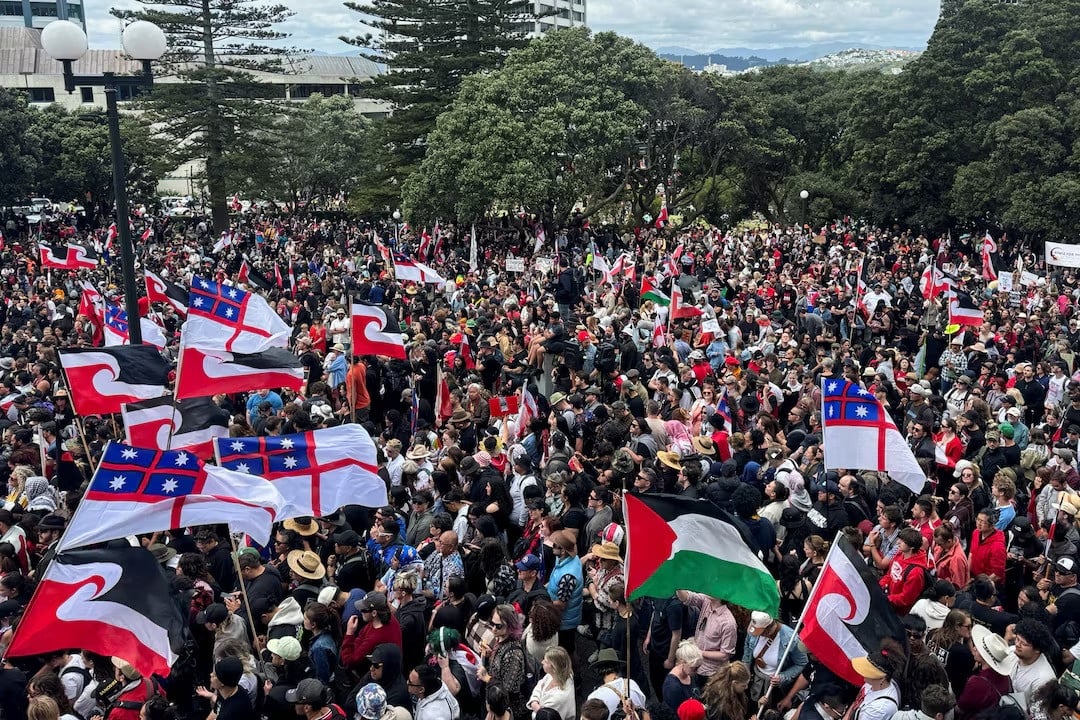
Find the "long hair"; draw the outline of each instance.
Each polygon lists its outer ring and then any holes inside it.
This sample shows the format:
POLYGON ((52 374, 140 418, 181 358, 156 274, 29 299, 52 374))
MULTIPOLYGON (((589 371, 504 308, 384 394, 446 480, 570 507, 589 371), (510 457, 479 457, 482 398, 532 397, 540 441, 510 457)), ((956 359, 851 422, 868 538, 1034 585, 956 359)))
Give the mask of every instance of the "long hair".
POLYGON ((512 606, 508 604, 501 604, 495 607, 495 612, 498 613, 501 623, 505 625, 507 641, 517 641, 521 639, 522 633, 522 623, 520 617, 512 606))
POLYGON ((747 714, 746 709, 747 703, 745 691, 737 693, 734 688, 735 683, 749 684, 750 678, 749 667, 740 661, 735 661, 718 669, 703 689, 703 701, 706 706, 717 710, 728 718, 745 718, 747 714))
POLYGON ((572 663, 568 652, 563 648, 557 645, 548 649, 545 653, 544 657, 549 663, 552 669, 551 675, 560 689, 564 689, 568 681, 572 678, 573 672, 572 663))
POLYGON ((939 648, 947 650, 955 644, 965 640, 961 634, 961 628, 971 622, 970 616, 966 611, 959 609, 953 609, 946 616, 941 627, 930 635, 930 642, 939 648))

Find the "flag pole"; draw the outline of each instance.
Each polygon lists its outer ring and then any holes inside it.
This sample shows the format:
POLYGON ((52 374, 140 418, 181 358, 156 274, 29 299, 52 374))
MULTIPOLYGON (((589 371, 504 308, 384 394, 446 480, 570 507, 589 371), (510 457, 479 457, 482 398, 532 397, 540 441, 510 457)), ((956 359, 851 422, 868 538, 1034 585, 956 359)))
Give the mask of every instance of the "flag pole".
MULTIPOLYGON (((77 506, 65 529, 57 543, 57 548, 54 554, 54 558, 69 548, 62 550, 64 537, 73 525, 80 514, 86 506, 86 503, 80 502, 77 506)), ((115 441, 110 440, 106 444, 91 476, 90 484, 92 484, 103 460, 104 455, 107 451, 110 444, 115 441)), ((88 445, 86 449, 89 457, 89 449, 88 445)), ((40 580, 39 577, 34 579, 40 580)), ((38 587, 41 587, 39 582, 38 587)))
POLYGON ((238 580, 243 600, 246 617, 249 623, 256 651, 261 653, 262 648, 258 638, 256 628, 252 614, 245 581, 244 581, 239 563, 238 547, 236 541, 235 534, 230 530, 229 535, 232 548, 232 557, 238 580))
MULTIPOLYGON (((807 610, 811 605, 825 572, 820 572, 809 594, 805 600, 799 617, 793 628, 793 634, 778 662, 776 674, 780 672, 789 655, 792 648, 799 639, 798 632, 804 621, 807 610)), ((836 550, 843 532, 837 531, 822 568, 827 568, 832 555, 836 550)), ((759 702, 763 706, 767 706, 774 687, 771 682, 759 702)))

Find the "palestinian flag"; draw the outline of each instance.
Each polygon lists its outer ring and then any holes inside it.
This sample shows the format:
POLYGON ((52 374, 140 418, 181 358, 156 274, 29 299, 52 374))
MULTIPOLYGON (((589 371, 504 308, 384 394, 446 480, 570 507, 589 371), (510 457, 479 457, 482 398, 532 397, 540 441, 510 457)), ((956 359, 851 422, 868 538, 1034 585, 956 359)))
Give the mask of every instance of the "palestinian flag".
POLYGON ((667 295, 659 290, 654 278, 645 276, 642 282, 640 297, 640 302, 651 301, 656 305, 666 306, 670 305, 671 301, 667 295))
POLYGON ((776 617, 780 596, 775 581, 761 560, 746 529, 737 519, 708 500, 693 500, 672 495, 654 494, 639 495, 627 494, 624 499, 627 529, 626 589, 631 600, 642 596, 668 598, 678 589, 695 591, 754 610, 766 611, 776 617))

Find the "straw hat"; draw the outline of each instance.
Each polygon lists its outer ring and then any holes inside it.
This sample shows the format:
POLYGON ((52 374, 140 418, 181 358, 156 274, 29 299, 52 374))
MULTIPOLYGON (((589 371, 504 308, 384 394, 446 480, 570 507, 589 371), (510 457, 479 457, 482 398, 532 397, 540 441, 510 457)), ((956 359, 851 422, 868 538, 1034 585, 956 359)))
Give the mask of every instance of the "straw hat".
POLYGON ((716 446, 711 437, 707 436, 696 436, 692 438, 692 444, 696 451, 703 455, 714 456, 716 453, 716 446))
POLYGON ((415 445, 406 455, 407 459, 415 461, 419 460, 423 460, 429 457, 431 453, 429 449, 422 445, 415 445))
POLYGON ((659 451, 657 454, 657 459, 664 465, 675 470, 682 470, 681 458, 677 453, 668 451, 659 451))
POLYGON ((313 580, 320 580, 325 577, 326 571, 318 554, 312 551, 293 550, 287 556, 287 563, 290 569, 297 575, 303 578, 313 580))
POLYGON ((306 537, 315 535, 319 530, 318 524, 310 517, 299 517, 297 518, 285 520, 282 524, 284 529, 296 532, 300 535, 306 537))
POLYGON ((1000 675, 1009 676, 1016 667, 1018 662, 1017 658, 1003 638, 993 632, 984 626, 976 624, 971 629, 972 643, 979 655, 988 666, 1000 675))
POLYGON ((611 560, 621 562, 622 560, 618 547, 615 543, 609 542, 605 542, 601 544, 594 544, 591 549, 592 555, 597 558, 611 560))

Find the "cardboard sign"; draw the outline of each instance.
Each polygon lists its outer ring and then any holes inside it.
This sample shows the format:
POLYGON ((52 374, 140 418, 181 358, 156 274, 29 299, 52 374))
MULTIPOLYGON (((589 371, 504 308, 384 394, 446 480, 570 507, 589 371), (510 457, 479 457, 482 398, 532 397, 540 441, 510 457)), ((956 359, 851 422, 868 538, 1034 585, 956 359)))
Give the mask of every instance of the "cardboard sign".
POLYGON ((505 263, 505 269, 509 272, 525 272, 525 258, 507 257, 505 263))

